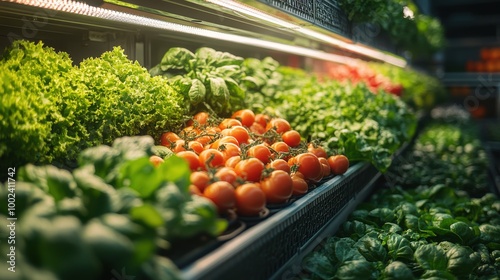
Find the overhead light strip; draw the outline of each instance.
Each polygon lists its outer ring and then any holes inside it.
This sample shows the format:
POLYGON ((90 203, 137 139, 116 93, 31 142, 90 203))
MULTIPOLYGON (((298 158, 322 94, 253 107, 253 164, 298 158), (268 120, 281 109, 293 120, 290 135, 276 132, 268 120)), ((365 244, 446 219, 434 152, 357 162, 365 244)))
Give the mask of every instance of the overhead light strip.
MULTIPOLYGON (((301 55, 334 62, 352 64, 356 60, 346 57, 327 53, 306 48, 300 47, 236 35, 187 26, 149 18, 97 7, 91 6, 83 2, 78 2, 71 0, 1 0, 4 2, 9 2, 66 12, 115 21, 178 32, 227 41, 235 43, 242 43, 263 48, 294 54, 301 55)), ((389 55, 385 53, 362 46, 345 42, 341 40, 323 34, 282 20, 236 2, 227 0, 206 0, 212 3, 261 19, 288 29, 292 29, 306 35, 325 42, 341 49, 348 50, 358 54, 382 61, 401 67, 406 67, 406 62, 404 59, 389 55)))
POLYGON ((235 35, 188 26, 144 17, 102 8, 91 6, 85 3, 68 0, 1 0, 4 2, 9 2, 32 6, 46 9, 50 9, 67 12, 124 23, 137 25, 188 34, 231 42, 254 46, 267 49, 314 58, 322 60, 345 64, 356 64, 357 60, 352 58, 309 49, 307 48, 288 45, 264 40, 235 35))
POLYGON ((346 50, 365 56, 392 64, 401 67, 405 67, 407 62, 402 58, 392 55, 367 47, 351 43, 345 42, 341 40, 300 26, 280 19, 267 14, 248 6, 232 0, 206 0, 206 1, 235 11, 241 13, 278 25, 286 29, 294 30, 295 31, 337 47, 341 49, 346 50))

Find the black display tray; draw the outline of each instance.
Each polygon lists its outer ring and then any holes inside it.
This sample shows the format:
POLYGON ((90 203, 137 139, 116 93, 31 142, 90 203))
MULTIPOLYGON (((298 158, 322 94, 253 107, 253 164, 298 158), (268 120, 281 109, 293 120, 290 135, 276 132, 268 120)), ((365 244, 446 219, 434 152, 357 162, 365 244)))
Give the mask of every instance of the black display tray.
POLYGON ((366 192, 367 187, 381 174, 373 166, 367 163, 356 163, 343 175, 334 177, 324 182, 303 196, 292 201, 281 209, 254 225, 249 227, 235 237, 224 242, 218 247, 183 267, 181 271, 184 279, 201 279, 205 280, 214 279, 220 280, 227 279, 269 279, 284 267, 293 258, 300 255, 302 248, 311 242, 311 238, 316 238, 319 232, 334 221, 347 206, 351 205, 353 200, 358 201, 358 194, 366 192))

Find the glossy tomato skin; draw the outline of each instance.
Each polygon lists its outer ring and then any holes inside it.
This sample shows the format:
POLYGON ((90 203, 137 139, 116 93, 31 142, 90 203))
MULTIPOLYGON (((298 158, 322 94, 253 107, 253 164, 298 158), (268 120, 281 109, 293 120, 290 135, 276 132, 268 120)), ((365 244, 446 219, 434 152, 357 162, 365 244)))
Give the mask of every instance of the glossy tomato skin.
POLYGON ((272 129, 274 129, 277 133, 281 133, 280 134, 290 130, 292 128, 291 127, 290 123, 286 120, 282 118, 274 118, 269 121, 266 126, 266 131, 272 129))
POLYGON ((318 158, 313 153, 305 152, 307 153, 302 153, 294 157, 294 163, 298 165, 298 171, 304 175, 305 179, 315 182, 319 181, 322 177, 323 171, 321 164, 318 158))
POLYGON ((224 161, 234 156, 241 156, 241 151, 240 147, 232 143, 224 143, 226 144, 221 144, 218 150, 222 152, 224 159, 224 161))
POLYGON ((199 189, 198 187, 192 184, 190 185, 189 186, 189 193, 193 195, 203 196, 203 194, 199 189))
POLYGON ((201 169, 206 170, 208 166, 209 167, 219 167, 224 165, 224 157, 222 153, 218 150, 209 148, 202 151, 199 155, 199 164, 201 168, 201 169))
POLYGON ((207 186, 203 192, 203 196, 209 199, 216 205, 219 212, 222 213, 230 209, 233 209, 236 205, 236 199, 235 190, 233 186, 229 183, 224 181, 217 181, 207 186))
POLYGON ((176 154, 177 156, 182 158, 186 160, 188 164, 191 171, 196 171, 200 166, 200 162, 199 157, 195 152, 191 151, 181 151, 176 154))
POLYGON ((323 177, 326 177, 330 175, 331 173, 330 165, 329 164, 327 159, 323 157, 318 157, 319 160, 321 164, 323 172, 323 177))
POLYGON ((230 143, 240 146, 238 141, 235 137, 227 135, 226 136, 222 136, 222 137, 216 140, 212 143, 210 145, 211 148, 218 149, 221 144, 230 143))
POLYGON ((202 126, 207 124, 209 117, 209 113, 205 112, 198 112, 198 113, 194 115, 192 119, 187 122, 188 127, 189 126, 194 125, 202 126))
POLYGON ((314 143, 309 143, 308 146, 308 152, 310 152, 314 154, 319 158, 321 157, 326 158, 328 157, 326 151, 322 146, 313 144, 314 143))
POLYGON ((292 174, 291 176, 293 183, 293 195, 302 195, 306 193, 307 193, 308 189, 309 189, 308 184, 301 175, 296 174, 292 174))
POLYGON ((247 159, 241 160, 236 164, 235 169, 235 170, 239 177, 243 178, 245 180, 253 182, 259 182, 263 171, 265 166, 264 165, 259 159, 255 158, 249 158, 247 159))
POLYGON ((289 152, 290 154, 290 146, 284 142, 282 141, 278 141, 271 144, 271 148, 273 152, 273 158, 282 158, 286 160, 288 160, 290 157, 289 152))
POLYGON ((281 135, 283 142, 285 142, 288 146, 292 147, 296 147, 300 145, 301 141, 301 137, 300 133, 295 130, 288 130, 281 135))
POLYGON ((251 147, 247 150, 247 154, 248 156, 256 158, 260 160, 265 164, 269 163, 272 156, 272 154, 270 150, 266 145, 262 144, 258 144, 251 147))
POLYGON ((162 134, 160 138, 160 144, 162 145, 170 148, 172 144, 176 141, 182 139, 176 133, 172 132, 166 132, 162 134))
POLYGON ((261 211, 265 209, 266 201, 266 197, 264 193, 260 187, 258 183, 246 183, 237 187, 235 191, 236 195, 236 207, 238 215, 245 216, 257 216, 261 211))
POLYGON ((286 161, 283 159, 274 159, 266 166, 275 170, 282 170, 290 174, 291 170, 290 166, 287 161, 286 161))
POLYGON ((266 128, 259 123, 255 122, 249 127, 250 132, 260 135, 264 134, 266 130, 264 129, 266 128))
POLYGON ((190 174, 190 179, 191 185, 193 185, 197 187, 200 191, 201 192, 203 192, 207 186, 211 183, 211 179, 209 173, 205 171, 195 171, 190 174))
POLYGON ((149 160, 155 167, 159 165, 164 162, 164 159, 156 155, 151 155, 149 159, 149 160))
POLYGON ((220 167, 215 174, 215 178, 216 178, 221 181, 225 181, 229 183, 234 186, 238 177, 237 173, 235 172, 234 168, 226 167, 220 167))
POLYGON ((226 168, 227 167, 230 167, 235 168, 237 163, 241 161, 241 156, 235 156, 228 158, 225 163, 226 168))
POLYGON ((265 129, 268 123, 271 119, 270 116, 269 116, 265 114, 260 114, 260 113, 255 115, 255 122, 259 124, 265 129))
POLYGON ((235 112, 231 117, 238 120, 242 123, 243 126, 249 127, 254 123, 255 119, 255 114, 252 110, 248 109, 243 109, 235 112))
POLYGON ((250 135, 248 131, 245 127, 241 126, 234 126, 230 128, 229 129, 228 135, 235 137, 238 141, 239 145, 248 143, 250 139, 250 135))
POLYGON ((228 128, 230 128, 234 126, 242 126, 242 124, 239 120, 231 118, 226 118, 220 123, 218 127, 222 130, 228 128))
POLYGON ((178 139, 180 140, 176 140, 170 147, 171 149, 174 153, 178 153, 182 151, 186 151, 186 144, 185 140, 181 139, 178 139))
POLYGON ((292 195, 293 191, 293 183, 292 179, 290 175, 284 171, 280 170, 275 170, 271 172, 270 176, 264 179, 260 183, 261 188, 266 196, 266 201, 269 203, 283 203, 287 201, 292 195))
POLYGON ((349 166, 349 162, 348 158, 344 155, 333 155, 335 156, 331 156, 327 159, 332 173, 336 175, 340 175, 345 173, 348 170, 349 166))
POLYGON ((204 149, 204 148, 203 144, 197 141, 189 141, 188 144, 188 148, 193 151, 197 154, 200 154, 204 149))

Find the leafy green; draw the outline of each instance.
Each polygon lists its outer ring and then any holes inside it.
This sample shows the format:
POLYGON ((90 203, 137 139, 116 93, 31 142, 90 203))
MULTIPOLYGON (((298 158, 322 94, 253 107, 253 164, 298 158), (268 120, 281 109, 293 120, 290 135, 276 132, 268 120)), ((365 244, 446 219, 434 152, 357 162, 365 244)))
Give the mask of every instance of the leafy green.
POLYGON ((445 270, 448 265, 448 260, 446 256, 445 251, 439 247, 433 244, 427 244, 421 246, 415 251, 414 256, 416 261, 420 266, 426 270, 445 270))
POLYGON ((100 144, 109 144, 115 139, 123 136, 146 135, 157 135, 164 130, 172 129, 181 122, 187 112, 183 105, 183 97, 169 85, 167 80, 160 77, 151 77, 147 70, 136 61, 129 60, 121 48, 116 47, 111 51, 105 52, 98 58, 89 58, 81 61, 75 82, 84 84, 88 90, 87 98, 90 103, 85 119, 89 130, 92 146, 100 144))
POLYGON ((74 168, 76 158, 82 149, 101 144, 109 144, 118 137, 140 135, 158 135, 164 130, 172 129, 184 120, 186 109, 183 105, 183 97, 169 85, 167 80, 161 77, 152 77, 138 62, 129 60, 120 47, 104 53, 98 58, 86 58, 79 66, 75 66, 67 53, 57 51, 40 43, 34 43, 22 40, 13 43, 4 53, 0 61, 0 99, 2 103, 0 110, 0 128, 3 132, 0 136, 0 166, 10 167, 23 165, 27 163, 41 164, 52 163, 58 166, 74 168))
POLYGON ((366 23, 375 24, 389 36, 396 46, 401 47, 411 52, 414 56, 423 57, 428 57, 440 49, 444 47, 444 31, 438 19, 433 17, 421 14, 413 1, 388 0, 384 1, 360 0, 342 0, 338 2, 340 6, 354 23, 366 23), (413 16, 409 16, 404 13, 405 9, 411 10, 413 16))
MULTIPOLYGON (((378 277, 378 279, 497 279, 500 275, 500 222, 498 209, 500 201, 493 193, 472 192, 468 193, 463 191, 465 182, 460 180, 443 183, 439 181, 412 177, 416 168, 423 174, 431 173, 436 166, 431 163, 421 163, 422 156, 411 158, 412 168, 399 168, 399 176, 406 179, 397 182, 389 181, 379 187, 370 198, 354 210, 335 236, 329 237, 303 262, 304 270, 303 279, 315 279, 319 274, 321 279, 338 279, 340 270, 343 278, 358 274, 358 279, 378 277), (371 274, 363 274, 366 265, 371 268, 371 274), (416 179, 421 180, 419 186, 410 182, 416 179), (359 267, 351 261, 358 261, 359 267)), ((454 129, 438 121, 439 125, 429 125, 416 140, 415 145, 410 149, 409 154, 422 154, 414 151, 421 151, 420 142, 424 140, 429 143, 426 147, 426 157, 457 150, 457 148, 450 149, 451 145, 463 144, 467 154, 477 154, 482 148, 478 145, 466 145, 477 138, 476 134, 471 134, 466 122, 461 120, 454 129), (443 139, 438 139, 427 131, 441 135, 443 139), (435 131, 439 128, 443 133, 435 131)), ((464 155, 461 161, 455 161, 454 165, 459 171, 463 166, 471 164, 464 155)), ((438 170, 444 178, 453 177, 455 169, 442 169, 438 170)), ((386 175, 391 176, 392 167, 386 175)))
POLYGON ((384 279, 391 280, 404 280, 409 279, 407 280, 414 279, 414 277, 412 271, 408 266, 403 263, 398 261, 395 261, 390 263, 390 264, 386 266, 383 273, 384 279))
POLYGON ((378 73, 390 79, 394 83, 399 84, 403 86, 403 91, 401 97, 402 100, 411 107, 417 110, 430 110, 435 106, 446 101, 446 92, 441 82, 436 78, 429 75, 410 68, 401 68, 390 64, 378 62, 368 62, 369 67, 378 73))
POLYGON ((413 135, 416 127, 416 119, 413 113, 403 102, 393 95, 383 92, 376 94, 371 93, 363 83, 355 86, 345 86, 335 82, 316 83, 312 81, 297 92, 290 90, 277 94, 276 104, 272 104, 278 114, 289 120, 292 126, 306 139, 316 139, 324 144, 328 149, 330 153, 343 153, 352 161, 367 161, 372 163, 375 167, 383 172, 390 166, 392 154, 406 141, 413 135))
MULTIPOLYGON (((70 172, 51 165, 39 166, 29 164, 20 168, 16 182, 19 202, 16 206, 16 214, 21 217, 16 242, 16 259, 21 267, 34 267, 41 270, 40 275, 60 279, 110 279, 114 277, 113 272, 126 268, 128 275, 140 276, 144 279, 160 279, 159 276, 179 279, 178 270, 168 260, 155 256, 159 248, 167 249, 169 244, 178 239, 186 239, 201 234, 216 236, 226 229, 227 222, 219 218, 214 204, 204 197, 192 197, 189 191, 190 168, 185 161, 175 156, 168 157, 163 163, 155 167, 149 158, 153 151, 154 141, 149 135, 117 138, 111 146, 99 146, 83 150, 79 157, 79 166, 70 172)), ((8 192, 6 188, 0 188, 0 197, 6 200, 8 192)), ((1 213, 6 215, 7 209, 2 207, 1 213)), ((25 278, 33 280, 33 275, 25 278)), ((25 273, 32 272, 29 268, 25 273)))
POLYGON ((40 42, 35 44, 27 41, 14 41, 12 45, 6 49, 0 61, 0 98, 2 105, 0 109, 0 129, 2 133, 0 137, 0 165, 5 167, 18 166, 31 162, 38 162, 45 163, 74 157, 77 153, 80 142, 86 140, 89 132, 84 125, 84 114, 89 104, 86 98, 86 92, 81 85, 71 83, 74 71, 72 61, 67 53, 58 52, 40 42))
POLYGON ((168 78, 171 85, 184 96, 183 103, 187 108, 189 113, 192 114, 202 111, 210 111, 216 115, 225 116, 229 116, 238 109, 244 108, 245 102, 245 93, 242 87, 243 77, 242 66, 243 58, 231 54, 226 52, 220 52, 208 47, 204 47, 197 49, 194 53, 184 48, 175 47, 167 50, 159 64, 150 70, 150 74, 154 76, 163 76, 168 78))

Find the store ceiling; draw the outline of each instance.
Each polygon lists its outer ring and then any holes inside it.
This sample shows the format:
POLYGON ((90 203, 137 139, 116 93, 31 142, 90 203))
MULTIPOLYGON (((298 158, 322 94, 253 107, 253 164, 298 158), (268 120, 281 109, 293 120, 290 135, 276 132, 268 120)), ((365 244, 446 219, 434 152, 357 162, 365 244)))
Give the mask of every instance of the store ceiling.
POLYGON ((429 0, 427 1, 418 1, 425 7, 429 9, 430 14, 440 19, 445 29, 445 37, 447 38, 449 46, 460 47, 500 46, 500 0, 429 0))

